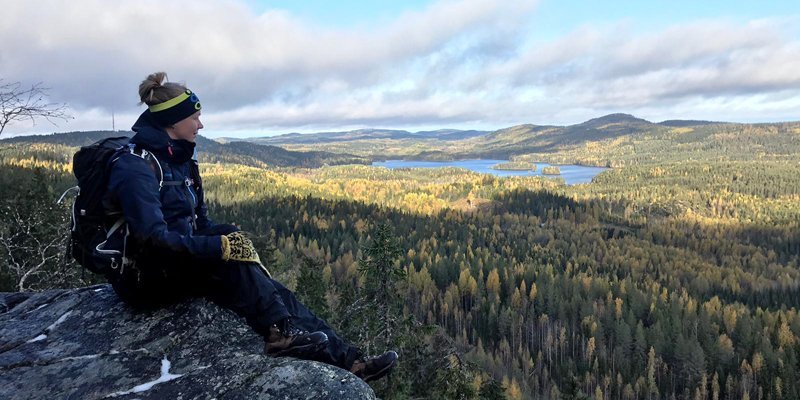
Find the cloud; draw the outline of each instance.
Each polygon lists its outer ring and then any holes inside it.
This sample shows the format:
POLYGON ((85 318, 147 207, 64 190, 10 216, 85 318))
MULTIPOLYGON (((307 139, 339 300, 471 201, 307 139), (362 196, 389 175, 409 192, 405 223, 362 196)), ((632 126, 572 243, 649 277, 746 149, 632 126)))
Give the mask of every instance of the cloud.
MULTIPOLYGON (((659 119, 678 118, 732 119, 792 115, 791 107, 800 102, 800 48, 796 16, 742 22, 728 19, 701 20, 643 32, 625 21, 580 26, 564 36, 544 40, 531 21, 536 9, 536 1, 499 2, 487 0, 437 1, 422 9, 409 11, 378 27, 321 27, 280 9, 256 14, 243 2, 231 0, 169 1, 44 0, 35 2, 12 0, 5 3, 0 26, 0 77, 13 81, 43 82, 51 88, 51 101, 70 103, 76 117, 63 130, 108 128, 112 109, 117 114, 117 127, 128 127, 142 107, 136 105, 138 83, 149 73, 165 69, 173 80, 183 81, 201 96, 207 130, 287 131, 358 126, 499 127, 516 123, 572 123, 617 110, 659 119)), ((18 131, 49 127, 40 123, 36 128, 17 126, 18 131)))
POLYGON ((339 80, 354 85, 363 85, 382 81, 393 67, 438 50, 456 37, 475 28, 491 26, 531 6, 523 0, 507 6, 488 0, 451 1, 436 3, 424 10, 403 14, 393 23, 377 31, 335 30, 306 25, 284 11, 270 11, 257 16, 241 3, 223 0, 162 2, 153 0, 109 3, 101 0, 65 1, 50 0, 37 2, 13 1, 5 9, 0 35, 4 40, 2 73, 23 80, 43 80, 53 83, 59 93, 79 99, 82 105, 102 107, 110 103, 128 104, 119 93, 91 90, 95 97, 87 96, 87 87, 93 83, 122 89, 119 78, 127 78, 126 84, 136 80, 155 69, 163 68, 204 89, 222 107, 239 106, 300 87, 313 88, 329 80, 339 80))
POLYGON ((775 20, 768 24, 763 21, 756 21, 742 25, 728 21, 703 21, 671 27, 663 31, 637 35, 622 24, 601 28, 584 28, 554 42, 527 48, 520 57, 501 66, 498 70, 510 76, 510 86, 537 86, 583 105, 594 104, 601 107, 634 107, 638 104, 679 101, 692 96, 711 98, 722 96, 776 92, 800 88, 800 43, 796 36, 786 35, 788 21, 775 20))

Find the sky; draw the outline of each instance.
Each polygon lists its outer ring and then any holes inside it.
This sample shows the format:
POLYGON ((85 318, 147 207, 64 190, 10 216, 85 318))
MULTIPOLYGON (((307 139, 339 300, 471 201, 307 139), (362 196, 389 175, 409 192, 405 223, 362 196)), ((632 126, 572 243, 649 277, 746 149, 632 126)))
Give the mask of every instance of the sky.
POLYGON ((507 0, 382 1, 140 0, 0 0, 0 80, 30 85, 39 82, 50 89, 48 101, 67 104, 73 119, 53 125, 45 121, 10 124, 2 135, 112 129, 112 112, 116 129, 128 129, 145 107, 138 104, 138 85, 149 73, 163 71, 198 94, 203 105, 203 135, 211 137, 240 137, 371 128, 426 130, 446 128, 492 130, 520 124, 569 125, 611 113, 627 113, 656 122, 671 119, 694 119, 740 122, 800 121, 800 4, 795 1, 755 1, 507 0))

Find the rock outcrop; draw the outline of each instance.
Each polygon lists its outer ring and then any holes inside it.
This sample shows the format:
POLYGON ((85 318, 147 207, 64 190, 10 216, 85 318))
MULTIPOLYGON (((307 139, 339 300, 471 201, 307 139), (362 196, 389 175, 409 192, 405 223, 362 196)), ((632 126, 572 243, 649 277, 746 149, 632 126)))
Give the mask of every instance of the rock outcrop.
POLYGON ((288 358, 274 358, 263 355, 263 341, 235 314, 204 299, 195 299, 160 310, 143 312, 133 310, 120 301, 108 284, 73 290, 60 290, 37 293, 0 293, 0 399, 265 399, 374 399, 375 395, 369 386, 347 371, 325 364, 288 358))

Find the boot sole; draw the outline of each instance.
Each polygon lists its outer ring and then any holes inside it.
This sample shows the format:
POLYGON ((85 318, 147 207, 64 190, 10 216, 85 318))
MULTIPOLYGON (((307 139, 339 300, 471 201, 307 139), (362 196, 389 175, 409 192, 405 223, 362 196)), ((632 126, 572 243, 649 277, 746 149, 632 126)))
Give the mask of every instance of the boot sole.
POLYGON ((396 357, 392 363, 388 364, 387 366, 376 372, 370 375, 364 376, 362 379, 363 381, 368 382, 376 380, 381 378, 388 374, 398 363, 398 359, 396 357))
POLYGON ((307 356, 318 352, 327 345, 327 340, 319 343, 312 343, 300 346, 291 347, 286 349, 279 350, 274 352, 267 352, 268 355, 276 357, 287 356, 291 356, 298 357, 307 356))

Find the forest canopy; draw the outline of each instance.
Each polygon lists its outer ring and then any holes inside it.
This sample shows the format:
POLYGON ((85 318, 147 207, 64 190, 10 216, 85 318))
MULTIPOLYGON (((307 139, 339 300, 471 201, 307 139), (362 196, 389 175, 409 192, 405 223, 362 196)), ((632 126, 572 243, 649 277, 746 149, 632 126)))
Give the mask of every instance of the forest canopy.
MULTIPOLYGON (((426 378, 402 368, 391 385, 378 388, 383 397, 539 398, 799 398, 800 302, 800 162, 796 158, 800 136, 797 124, 706 124, 697 126, 659 126, 631 132, 615 127, 621 134, 568 144, 551 153, 514 153, 517 161, 613 165, 587 185, 565 186, 561 180, 538 177, 501 178, 460 169, 394 170, 363 165, 343 165, 315 168, 258 166, 219 156, 201 164, 210 212, 215 220, 235 223, 254 234, 276 277, 325 309, 332 325, 354 335, 341 316, 369 284, 360 270, 378 224, 388 225, 400 250, 396 263, 403 276, 392 289, 401 301, 400 310, 418 332, 440 332, 428 337, 428 345, 449 351, 418 354, 419 366, 436 372, 426 378), (324 283, 305 294, 304 278, 324 283)), ((0 141, 0 208, 0 245, 0 291, 35 290, 85 284, 79 269, 57 253, 21 283, 20 256, 31 259, 33 253, 14 253, 33 239, 17 235, 23 227, 9 216, 22 209, 53 227, 64 226, 67 209, 51 202, 73 183, 70 161, 76 145, 0 141)), ((65 231, 53 228, 36 234, 51 238, 65 231)), ((520 130, 493 135, 495 142, 520 130)), ((347 152, 364 157, 365 153, 352 146, 347 152)))

